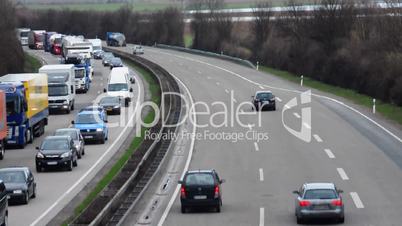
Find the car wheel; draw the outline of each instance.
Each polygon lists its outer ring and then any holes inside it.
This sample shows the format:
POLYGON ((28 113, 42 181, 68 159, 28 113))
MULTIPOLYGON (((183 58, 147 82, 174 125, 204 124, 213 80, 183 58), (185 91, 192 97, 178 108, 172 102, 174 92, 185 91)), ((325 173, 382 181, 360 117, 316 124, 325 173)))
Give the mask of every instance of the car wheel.
POLYGON ((303 222, 304 222, 302 218, 298 217, 297 217, 296 221, 297 219, 297 224, 303 224, 303 222))
POLYGON ((338 219, 338 223, 343 224, 345 222, 345 218, 343 217, 342 217, 338 219))
MULTIPOLYGON (((77 167, 78 163, 76 158, 73 162, 73 167, 77 167)), ((78 158, 78 157, 77 156, 77 158, 78 158)))
POLYGON ((35 187, 34 185, 33 190, 32 198, 36 198, 36 185, 35 187))
POLYGON ((85 155, 85 147, 82 151, 82 155, 85 155))
POLYGON ((274 111, 276 111, 276 104, 275 104, 272 109, 274 111))
POLYGON ((69 162, 69 165, 67 169, 68 171, 72 171, 73 167, 73 162, 71 159, 69 162))
POLYGON ((24 195, 23 200, 23 204, 28 204, 29 200, 29 195, 28 190, 24 195))
POLYGON ((6 213, 5 217, 4 215, 4 220, 2 226, 8 226, 9 225, 8 222, 8 214, 6 213))
POLYGON ((66 110, 66 113, 69 114, 70 112, 70 108, 66 110))
POLYGON ((74 103, 74 102, 73 103, 71 107, 72 112, 75 108, 74 103))
POLYGON ((3 139, 1 142, 0 140, 0 147, 1 145, 0 150, 0 160, 3 160, 5 155, 5 143, 3 139))
POLYGON ((103 136, 100 141, 101 144, 104 144, 105 142, 105 137, 103 136))
POLYGON ((82 152, 77 152, 77 158, 80 159, 82 158, 82 152))
POLYGON ((42 172, 42 167, 41 167, 37 165, 36 167, 36 171, 39 173, 42 172))
POLYGON ((219 203, 215 208, 217 213, 220 213, 221 211, 221 206, 219 203))
POLYGON ((182 214, 187 213, 187 208, 185 206, 181 206, 181 212, 184 213, 182 214))

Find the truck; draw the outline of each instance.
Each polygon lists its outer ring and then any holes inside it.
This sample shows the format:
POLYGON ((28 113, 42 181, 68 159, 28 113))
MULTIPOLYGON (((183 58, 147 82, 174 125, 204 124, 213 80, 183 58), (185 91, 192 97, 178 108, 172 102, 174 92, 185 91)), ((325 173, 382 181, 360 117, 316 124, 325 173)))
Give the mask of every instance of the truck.
POLYGON ((46 32, 44 33, 43 44, 43 48, 45 52, 50 52, 51 48, 51 46, 50 39, 52 35, 56 34, 56 32, 46 32))
POLYGON ((16 145, 23 149, 26 144, 33 142, 34 137, 38 137, 45 133, 45 127, 48 123, 48 117, 49 113, 48 108, 48 88, 47 75, 39 73, 26 73, 22 74, 8 74, 0 77, 0 90, 3 90, 6 94, 6 109, 8 130, 7 145, 16 145))
POLYGON ((39 69, 39 73, 47 74, 48 80, 48 98, 49 112, 56 111, 63 111, 69 114, 74 108, 76 90, 75 83, 75 66, 72 64, 57 64, 55 65, 47 65, 43 66, 39 69))
POLYGON ((89 60, 85 58, 78 54, 69 54, 64 58, 63 63, 68 64, 73 64, 75 68, 74 67, 75 73, 75 85, 76 91, 84 92, 85 93, 89 90, 90 86, 90 69, 89 60))
POLYGON ((93 50, 92 43, 87 40, 82 36, 67 36, 63 38, 62 45, 62 51, 63 49, 62 55, 65 59, 66 55, 77 54, 83 57, 86 62, 84 63, 88 66, 90 74, 89 75, 90 81, 92 81, 94 70, 92 66, 91 60, 93 52, 93 50))
POLYGON ((5 147, 7 140, 7 135, 8 131, 7 124, 6 105, 6 99, 5 92, 2 90, 0 90, 0 160, 2 160, 4 158, 5 154, 5 147))
POLYGON ((29 28, 18 28, 16 32, 17 32, 17 37, 20 42, 22 46, 24 46, 28 45, 28 38, 29 32, 32 30, 29 28))
POLYGON ((61 34, 53 34, 50 38, 49 40, 50 44, 50 52, 55 55, 62 55, 62 43, 63 35, 61 34))
POLYGON ((92 43, 93 51, 93 55, 94 59, 101 59, 103 51, 102 48, 102 41, 99 39, 88 39, 88 41, 92 43))
POLYGON ((124 34, 117 32, 107 32, 106 35, 106 40, 107 46, 115 46, 119 47, 122 46, 126 46, 126 39, 124 34))
POLYGON ((43 47, 43 42, 45 30, 31 30, 28 35, 28 47, 31 49, 42 49, 43 47))

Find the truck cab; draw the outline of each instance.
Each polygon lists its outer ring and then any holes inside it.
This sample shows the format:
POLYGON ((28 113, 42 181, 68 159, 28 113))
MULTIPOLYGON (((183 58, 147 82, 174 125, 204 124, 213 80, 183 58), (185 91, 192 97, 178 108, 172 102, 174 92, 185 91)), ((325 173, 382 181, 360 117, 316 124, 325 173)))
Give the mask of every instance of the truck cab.
POLYGON ((28 28, 18 28, 17 31, 17 37, 19 40, 22 46, 27 46, 28 44, 28 38, 29 32, 32 30, 28 28))
POLYGON ((51 111, 55 110, 67 112, 65 113, 69 114, 71 110, 74 110, 75 96, 76 91, 75 82, 75 68, 73 64, 58 64, 56 65, 45 65, 39 69, 39 73, 43 73, 47 74, 48 78, 48 90, 49 110, 51 111))
POLYGON ((75 72, 75 87, 76 91, 84 92, 85 93, 89 90, 90 86, 90 69, 88 64, 86 60, 81 56, 77 54, 68 54, 63 61, 63 63, 68 64, 72 64, 76 67, 74 68, 75 72))

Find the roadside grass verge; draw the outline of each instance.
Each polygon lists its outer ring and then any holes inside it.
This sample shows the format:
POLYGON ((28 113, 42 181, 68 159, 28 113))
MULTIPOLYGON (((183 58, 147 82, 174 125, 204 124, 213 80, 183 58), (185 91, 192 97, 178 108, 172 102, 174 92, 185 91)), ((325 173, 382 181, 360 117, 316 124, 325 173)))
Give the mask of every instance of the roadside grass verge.
POLYGON ((39 69, 42 65, 42 63, 38 59, 31 55, 25 52, 24 53, 24 72, 27 73, 37 73, 39 69))
MULTIPOLYGON (((347 89, 327 84, 310 78, 305 76, 303 79, 303 86, 309 87, 325 92, 330 93, 342 97, 351 101, 356 104, 371 108, 373 103, 373 98, 369 96, 362 94, 350 89, 347 89)), ((395 122, 402 125, 402 107, 391 104, 380 100, 376 100, 376 111, 386 118, 395 122)), ((263 71, 268 73, 296 83, 300 83, 300 77, 286 71, 279 70, 263 66, 259 66, 263 71)))
POLYGON ((190 48, 192 46, 193 42, 193 38, 194 38, 192 34, 190 33, 188 34, 184 34, 184 44, 186 48, 190 48))
MULTIPOLYGON (((120 171, 134 153, 142 143, 144 139, 145 133, 149 128, 141 128, 141 136, 134 138, 131 143, 128 149, 124 153, 117 161, 112 167, 108 173, 99 181, 95 187, 87 196, 74 210, 74 214, 61 225, 66 226, 87 208, 90 204, 101 192, 114 178, 120 171)), ((160 102, 160 98, 159 85, 157 81, 153 78, 149 72, 133 63, 127 63, 141 74, 143 79, 148 83, 150 93, 151 101, 157 104, 161 103, 160 102)), ((149 111, 145 117, 144 120, 145 123, 150 123, 154 120, 155 116, 155 111, 149 111)))

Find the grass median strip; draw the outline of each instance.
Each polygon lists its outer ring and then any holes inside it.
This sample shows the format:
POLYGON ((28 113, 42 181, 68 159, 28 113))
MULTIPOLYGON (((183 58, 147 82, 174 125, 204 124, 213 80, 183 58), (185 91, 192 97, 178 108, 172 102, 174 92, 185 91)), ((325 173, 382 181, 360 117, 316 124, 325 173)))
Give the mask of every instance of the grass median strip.
MULTIPOLYGON (((303 77, 303 84, 304 86, 312 88, 339 96, 349 100, 357 104, 370 108, 372 108, 373 98, 369 96, 362 94, 350 89, 347 89, 331 85, 312 79, 308 77, 303 77)), ((402 125, 402 107, 398 106, 378 100, 376 102, 376 111, 386 118, 395 122, 402 125)), ((261 70, 265 72, 282 78, 296 83, 300 83, 300 77, 286 71, 279 70, 263 66, 260 66, 261 70)))
POLYGON ((24 56, 25 60, 24 65, 24 72, 29 73, 37 73, 39 69, 42 65, 41 61, 33 56, 25 52, 24 51, 24 56))
MULTIPOLYGON (((95 187, 79 205, 75 208, 74 212, 74 216, 72 216, 67 220, 63 224, 63 226, 67 226, 69 222, 76 218, 80 214, 88 207, 91 203, 101 192, 114 178, 117 175, 133 154, 143 142, 145 133, 149 128, 141 128, 141 136, 134 138, 131 143, 128 149, 124 153, 117 161, 112 167, 108 173, 99 181, 95 187)), ((132 63, 127 63, 132 67, 140 73, 142 77, 147 83, 149 87, 150 97, 151 101, 158 105, 160 102, 160 90, 158 82, 156 81, 148 71, 132 63)), ((145 116, 144 121, 146 123, 150 123, 154 120, 155 116, 155 111, 151 111, 145 116)))

